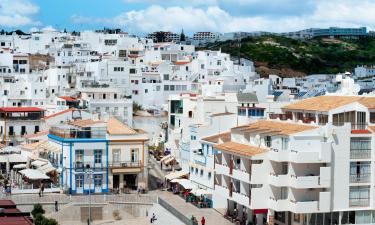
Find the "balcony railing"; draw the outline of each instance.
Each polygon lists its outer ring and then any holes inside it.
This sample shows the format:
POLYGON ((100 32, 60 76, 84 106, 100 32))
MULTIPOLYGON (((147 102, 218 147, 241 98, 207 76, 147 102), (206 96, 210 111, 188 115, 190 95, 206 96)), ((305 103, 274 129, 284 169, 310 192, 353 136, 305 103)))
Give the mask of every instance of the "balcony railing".
POLYGON ((134 161, 136 162, 130 161, 111 161, 113 162, 109 162, 109 167, 114 168, 138 168, 142 166, 142 162, 140 161, 134 161))
POLYGON ((371 157, 371 150, 350 150, 350 158, 353 159, 370 159, 371 157))
POLYGON ((65 128, 55 127, 51 127, 49 131, 51 133, 50 134, 63 138, 71 138, 75 139, 84 138, 105 138, 106 136, 106 128, 104 127, 93 128, 85 129, 79 129, 65 128))
POLYGON ((351 125, 351 129, 354 130, 366 130, 367 128, 367 123, 352 123, 351 125))
POLYGON ((355 175, 350 175, 350 182, 353 183, 366 183, 370 182, 370 180, 371 174, 353 174, 355 175))
POLYGON ((368 199, 349 199, 349 205, 352 207, 364 207, 369 206, 370 200, 368 199))

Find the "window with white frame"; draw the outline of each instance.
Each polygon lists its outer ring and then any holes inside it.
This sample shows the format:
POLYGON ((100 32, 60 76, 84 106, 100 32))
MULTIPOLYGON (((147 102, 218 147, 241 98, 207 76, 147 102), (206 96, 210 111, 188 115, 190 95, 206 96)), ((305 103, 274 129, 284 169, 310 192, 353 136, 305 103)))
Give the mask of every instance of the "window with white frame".
POLYGON ((139 149, 135 148, 137 149, 131 149, 131 162, 137 162, 138 160, 138 153, 139 149))
POLYGON ((102 174, 95 174, 94 177, 94 186, 97 187, 101 187, 102 185, 102 174))
POLYGON ((121 152, 120 154, 121 150, 119 149, 113 149, 113 162, 116 163, 120 162, 121 152))
POLYGON ((76 162, 83 162, 83 158, 84 150, 76 150, 75 153, 75 158, 76 162))
POLYGON ((287 150, 288 148, 289 142, 289 138, 283 137, 281 138, 282 144, 282 150, 287 150))
POLYGON ((102 151, 101 149, 98 149, 94 150, 94 163, 102 163, 102 151))
POLYGON ((76 175, 76 187, 79 188, 83 188, 84 180, 84 175, 80 174, 76 175))

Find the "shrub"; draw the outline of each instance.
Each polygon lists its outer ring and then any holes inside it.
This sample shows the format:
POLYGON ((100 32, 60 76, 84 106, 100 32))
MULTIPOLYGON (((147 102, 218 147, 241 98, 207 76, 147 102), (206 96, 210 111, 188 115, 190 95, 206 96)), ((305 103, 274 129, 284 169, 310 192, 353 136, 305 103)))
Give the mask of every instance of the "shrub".
POLYGON ((45 211, 42 206, 41 204, 37 203, 38 204, 34 204, 33 211, 32 209, 31 213, 34 218, 38 218, 37 217, 39 214, 42 215, 46 212, 45 211))
POLYGON ((113 216, 115 220, 121 220, 122 218, 120 214, 119 210, 114 210, 113 212, 113 216))

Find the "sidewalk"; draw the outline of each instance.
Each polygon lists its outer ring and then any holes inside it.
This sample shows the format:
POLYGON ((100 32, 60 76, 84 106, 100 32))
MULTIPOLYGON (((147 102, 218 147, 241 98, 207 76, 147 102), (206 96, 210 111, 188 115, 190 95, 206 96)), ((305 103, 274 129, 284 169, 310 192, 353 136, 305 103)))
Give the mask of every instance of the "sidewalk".
POLYGON ((174 208, 185 216, 190 219, 192 215, 194 215, 200 223, 202 216, 204 216, 206 220, 206 225, 232 225, 234 224, 227 220, 222 215, 213 209, 211 208, 205 208, 201 209, 196 207, 190 203, 186 203, 182 198, 169 192, 165 191, 158 191, 157 194, 158 196, 167 202, 174 208))

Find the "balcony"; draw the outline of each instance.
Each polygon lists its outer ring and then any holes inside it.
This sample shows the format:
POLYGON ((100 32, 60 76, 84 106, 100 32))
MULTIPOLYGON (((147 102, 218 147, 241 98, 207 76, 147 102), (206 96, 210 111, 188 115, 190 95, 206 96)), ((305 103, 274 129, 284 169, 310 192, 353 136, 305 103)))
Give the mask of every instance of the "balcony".
POLYGON ((295 201, 291 200, 290 203, 291 208, 290 208, 292 212, 297 213, 309 213, 318 212, 319 210, 319 202, 317 201, 312 200, 310 201, 295 201))
POLYGON ((350 150, 350 159, 369 159, 370 161, 371 157, 371 150, 350 150))
POLYGON ((90 170, 97 171, 102 171, 106 169, 106 165, 103 163, 84 162, 75 162, 73 165, 73 169, 76 171, 80 172, 84 172, 90 169, 90 170))
POLYGON ((66 139, 78 139, 99 138, 105 138, 107 133, 105 127, 100 127, 81 129, 72 128, 56 127, 51 127, 49 131, 49 133, 58 137, 66 139))
POLYGON ((225 187, 219 185, 215 185, 215 192, 219 194, 221 196, 225 198, 229 198, 229 189, 225 187))
POLYGON ((248 183, 250 183, 250 174, 246 171, 238 169, 234 169, 232 175, 232 176, 238 180, 248 183))
POLYGON ((290 203, 289 199, 277 199, 270 197, 269 202, 269 208, 270 208, 276 211, 290 211, 290 206, 289 208, 290 203))
POLYGON ((278 174, 270 173, 269 179, 269 183, 274 186, 278 187, 282 187, 289 186, 289 175, 287 174, 278 174))
POLYGON ((350 183, 369 183, 371 178, 371 174, 351 174, 350 177, 350 183))
POLYGON ((232 198, 233 200, 234 201, 246 207, 248 207, 250 202, 249 199, 250 198, 246 195, 241 193, 233 192, 232 198))
POLYGON ((108 166, 113 169, 114 168, 137 168, 142 167, 142 162, 140 161, 132 162, 134 161, 112 161, 111 163, 110 161, 108 166))
POLYGON ((229 167, 224 165, 216 164, 215 166, 215 170, 216 174, 221 174, 229 176, 229 167))

